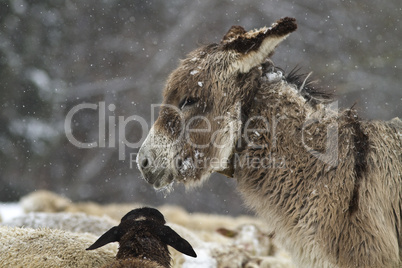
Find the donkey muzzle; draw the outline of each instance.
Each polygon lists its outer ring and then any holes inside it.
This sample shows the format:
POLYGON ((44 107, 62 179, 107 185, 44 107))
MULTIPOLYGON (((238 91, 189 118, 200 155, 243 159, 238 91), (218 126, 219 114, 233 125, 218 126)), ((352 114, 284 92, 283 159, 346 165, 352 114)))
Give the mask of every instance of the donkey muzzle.
POLYGON ((137 156, 137 163, 138 167, 144 178, 148 183, 153 184, 154 184, 156 180, 156 176, 154 176, 156 169, 153 165, 155 161, 154 162, 154 157, 149 153, 143 151, 145 150, 140 150, 140 151, 137 156))
POLYGON ((159 189, 167 186, 173 181, 174 177, 172 173, 169 168, 170 164, 166 158, 158 156, 152 149, 142 147, 139 152, 137 156, 137 164, 139 169, 142 174, 143 178, 150 184, 152 184, 154 188, 159 189))

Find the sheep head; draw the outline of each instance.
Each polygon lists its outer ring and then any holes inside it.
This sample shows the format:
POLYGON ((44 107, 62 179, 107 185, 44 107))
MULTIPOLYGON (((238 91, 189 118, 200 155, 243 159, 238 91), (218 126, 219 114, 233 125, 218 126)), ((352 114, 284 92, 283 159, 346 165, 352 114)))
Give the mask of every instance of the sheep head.
POLYGON ((189 243, 168 226, 165 225, 166 222, 163 215, 157 210, 153 208, 145 207, 132 210, 123 217, 119 225, 112 228, 104 234, 93 244, 86 250, 93 250, 112 242, 118 242, 120 247, 116 257, 118 259, 122 259, 135 258, 151 260, 156 262, 166 267, 170 267, 170 256, 167 245, 171 246, 180 252, 189 256, 193 257, 197 256, 192 247, 189 243))

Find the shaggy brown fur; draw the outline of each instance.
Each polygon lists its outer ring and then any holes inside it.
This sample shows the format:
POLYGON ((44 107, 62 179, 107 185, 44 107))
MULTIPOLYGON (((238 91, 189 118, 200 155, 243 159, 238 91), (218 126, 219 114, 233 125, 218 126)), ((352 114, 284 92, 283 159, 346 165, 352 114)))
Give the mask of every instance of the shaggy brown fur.
POLYGON ((157 188, 167 187, 174 181, 183 182, 187 185, 199 184, 213 172, 223 173, 237 180, 239 190, 248 206, 261 215, 274 230, 276 239, 291 253, 295 263, 301 267, 400 267, 402 252, 401 222, 402 178, 402 123, 398 118, 387 122, 360 120, 354 110, 339 111, 331 108, 329 96, 317 90, 307 78, 293 73, 286 75, 267 58, 287 35, 297 28, 294 19, 285 18, 268 28, 247 32, 240 27, 232 27, 220 43, 199 48, 192 52, 169 77, 164 93, 164 105, 158 118, 139 152, 138 163, 145 179, 157 188))

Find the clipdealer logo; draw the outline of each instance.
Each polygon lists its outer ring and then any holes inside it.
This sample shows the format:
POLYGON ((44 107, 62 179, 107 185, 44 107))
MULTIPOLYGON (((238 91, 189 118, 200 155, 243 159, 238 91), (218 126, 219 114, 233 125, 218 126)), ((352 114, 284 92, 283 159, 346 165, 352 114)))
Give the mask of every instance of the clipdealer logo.
POLYGON ((73 107, 67 114, 64 123, 65 134, 70 143, 79 148, 85 149, 94 148, 118 148, 119 160, 126 160, 126 147, 135 149, 140 147, 147 135, 142 135, 141 139, 137 142, 131 142, 127 140, 126 133, 126 128, 129 122, 136 122, 140 124, 143 134, 148 132, 149 126, 145 119, 137 115, 132 115, 128 117, 120 116, 109 116, 106 118, 106 108, 110 112, 114 112, 116 108, 115 104, 110 104, 106 107, 105 102, 99 102, 99 104, 85 103, 79 104, 73 107), (78 115, 79 113, 83 113, 87 110, 98 110, 98 141, 84 142, 80 141, 74 136, 72 127, 73 123, 73 117, 78 115), (108 121, 108 130, 106 130, 106 121, 108 121), (117 137, 116 134, 116 126, 117 128, 117 137), (106 135, 106 131, 108 131, 108 135, 106 135), (117 124, 115 123, 117 118, 117 124))
MULTIPOLYGON (((106 102, 99 102, 98 104, 90 103, 84 103, 74 106, 67 114, 64 123, 65 134, 70 143, 77 147, 82 149, 101 148, 117 148, 118 152, 119 160, 126 160, 126 148, 139 149, 147 137, 150 129, 158 115, 156 111, 162 104, 151 104, 151 120, 150 125, 143 117, 136 115, 132 115, 127 117, 112 115, 107 116, 107 111, 115 113, 116 105, 110 104, 106 106, 106 102), (80 116, 88 110, 98 111, 98 139, 90 142, 84 142, 77 139, 73 134, 74 116, 80 116), (142 136, 137 142, 130 142, 126 136, 126 131, 127 125, 131 122, 135 122, 140 125, 142 136)), ((305 120, 301 127, 302 131, 301 142, 305 149, 316 158, 334 167, 338 165, 338 125, 336 120, 331 120, 331 124, 325 124, 326 143, 323 150, 318 151, 311 147, 310 139, 303 134, 308 133, 310 127, 337 116, 338 103, 335 102, 327 106, 324 113, 319 116, 311 116, 305 120)), ((246 138, 252 133, 260 135, 267 133, 272 137, 272 144, 269 145, 274 148, 279 146, 277 139, 278 130, 277 126, 280 121, 286 120, 287 116, 283 115, 279 117, 273 115, 269 122, 267 118, 254 117, 248 120, 259 119, 266 123, 264 129, 249 129, 249 121, 244 123, 244 132, 242 135, 248 146, 260 147, 265 145, 254 144, 246 138)), ((182 126, 180 136, 176 142, 184 137, 187 142, 194 148, 201 148, 206 145, 195 144, 189 137, 189 132, 211 132, 211 142, 206 146, 220 146, 213 143, 213 138, 223 130, 219 129, 212 133, 211 127, 204 129, 191 129, 189 126, 194 118, 190 118, 185 122, 182 112, 176 106, 163 104, 168 107, 180 114, 182 126)), ((136 157, 137 153, 130 153, 130 169, 136 162, 136 157)), ((152 147, 170 147, 171 144, 159 144, 152 141, 152 147)), ((201 119, 207 122, 211 125, 207 117, 197 116, 197 119, 201 119)), ((224 116, 220 116, 212 120, 224 120, 224 116)), ((287 161, 282 158, 280 162, 287 161)))

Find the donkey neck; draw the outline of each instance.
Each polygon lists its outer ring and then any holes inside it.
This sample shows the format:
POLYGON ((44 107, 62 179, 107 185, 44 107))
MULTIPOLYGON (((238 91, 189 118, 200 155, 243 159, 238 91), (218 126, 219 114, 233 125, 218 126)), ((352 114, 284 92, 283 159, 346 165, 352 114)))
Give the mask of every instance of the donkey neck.
POLYGON ((316 178, 311 176, 320 172, 326 172, 331 165, 333 155, 328 155, 329 161, 320 161, 311 151, 322 152, 327 149, 327 126, 338 116, 328 116, 324 104, 311 105, 299 92, 294 86, 281 79, 277 82, 264 84, 255 96, 254 103, 246 115, 247 119, 243 126, 243 149, 236 155, 234 165, 235 169, 233 173, 238 183, 238 188, 248 206, 256 211, 266 211, 266 217, 272 220, 272 227, 277 228, 283 228, 288 212, 292 210, 292 202, 288 202, 287 193, 296 193, 300 196, 307 195, 310 188, 305 185, 317 183, 316 178), (268 205, 272 207, 269 211, 264 208, 268 205), (266 200, 266 202, 260 202, 256 200, 266 200), (303 180, 308 176, 310 180, 303 180))
POLYGON ((280 155, 285 158, 290 157, 285 152, 292 154, 292 149, 303 147, 301 131, 306 121, 324 117, 326 113, 326 109, 324 104, 311 104, 300 94, 300 90, 293 85, 288 83, 279 75, 275 81, 263 81, 255 92, 250 102, 248 102, 241 112, 242 129, 240 138, 237 143, 231 162, 227 169, 219 172, 229 177, 233 176, 238 165, 239 155, 245 152, 248 153, 247 149, 256 145, 264 148, 263 153, 264 157, 271 154, 280 155))
MULTIPOLYGON (((297 150, 297 154, 306 153, 303 132, 306 128, 315 127, 313 128, 321 127, 326 130, 327 121, 321 119, 328 116, 328 112, 324 104, 311 104, 301 95, 299 90, 293 84, 288 84, 285 80, 279 79, 278 81, 263 83, 255 96, 254 101, 249 110, 245 112, 245 120, 243 124, 243 146, 253 147, 255 145, 263 147, 264 155, 273 154, 289 159, 293 159, 293 155, 297 150), (305 123, 310 121, 316 121, 313 125, 305 123)), ((327 135, 323 132, 314 134, 315 138, 320 137, 316 142, 326 140, 321 137, 327 135)), ((315 147, 324 147, 324 144, 315 144, 315 147)))
POLYGON ((315 116, 323 110, 324 106, 322 105, 313 105, 304 98, 301 93, 302 89, 298 89, 295 85, 289 84, 281 78, 280 80, 272 83, 263 83, 259 91, 257 91, 254 101, 254 107, 257 107, 261 110, 256 112, 266 115, 270 120, 274 117, 286 117, 305 120, 304 119, 316 114, 315 116))

